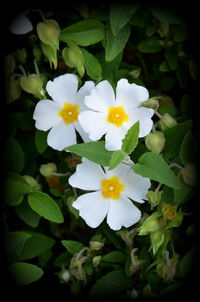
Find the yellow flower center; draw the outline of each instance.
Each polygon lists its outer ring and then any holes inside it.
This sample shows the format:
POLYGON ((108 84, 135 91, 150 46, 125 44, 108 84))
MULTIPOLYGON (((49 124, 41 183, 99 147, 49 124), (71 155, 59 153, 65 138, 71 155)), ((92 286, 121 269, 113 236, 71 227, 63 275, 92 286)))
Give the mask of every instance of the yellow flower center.
POLYGON ((124 189, 125 188, 123 184, 121 183, 120 182, 117 176, 114 176, 108 179, 104 179, 101 181, 102 189, 102 194, 104 198, 110 198, 116 200, 118 200, 120 197, 121 193, 124 189))
POLYGON ((123 106, 119 106, 117 107, 112 107, 108 108, 108 115, 106 121, 112 123, 117 127, 120 127, 124 122, 128 121, 128 116, 125 112, 123 106))
POLYGON ((58 112, 58 115, 63 118, 64 122, 67 124, 77 121, 78 121, 79 107, 79 105, 73 105, 69 103, 64 103, 64 105, 63 109, 58 112))

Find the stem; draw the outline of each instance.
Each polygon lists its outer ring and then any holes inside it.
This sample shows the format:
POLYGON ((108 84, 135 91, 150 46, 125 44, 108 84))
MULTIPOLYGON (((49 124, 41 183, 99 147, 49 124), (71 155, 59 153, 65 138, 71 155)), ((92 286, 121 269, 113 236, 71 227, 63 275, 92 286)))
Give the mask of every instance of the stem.
POLYGON ((35 69, 37 75, 41 75, 40 74, 37 63, 36 59, 33 60, 35 69))
POLYGON ((164 117, 160 114, 155 110, 154 109, 154 114, 156 115, 161 119, 164 117))
POLYGON ((167 250, 166 249, 165 256, 166 263, 168 267, 171 266, 170 260, 169 257, 169 251, 167 250))
POLYGON ((176 163, 171 163, 170 162, 169 167, 175 167, 179 169, 180 170, 184 169, 183 168, 182 166, 176 163))
POLYGON ((146 77, 149 77, 149 73, 145 62, 141 54, 140 53, 136 53, 136 55, 138 58, 141 64, 144 71, 144 73, 146 77))
POLYGON ((23 66, 20 64, 19 67, 23 75, 27 78, 27 75, 25 70, 23 66))
POLYGON ((40 15, 42 20, 45 21, 46 21, 46 19, 42 10, 38 9, 33 9, 33 11, 38 12, 40 15))
POLYGON ((138 249, 139 248, 135 248, 131 250, 131 262, 134 266, 135 262, 134 255, 136 251, 137 253, 138 249))
POLYGON ((91 250, 87 247, 85 247, 79 251, 76 256, 76 258, 79 258, 82 254, 84 252, 87 250, 89 251, 91 250))
POLYGON ((56 173, 51 173, 55 176, 63 177, 71 174, 70 172, 62 173, 58 173, 54 172, 56 173))
POLYGON ((163 184, 161 183, 160 182, 154 192, 159 192, 160 189, 163 184))

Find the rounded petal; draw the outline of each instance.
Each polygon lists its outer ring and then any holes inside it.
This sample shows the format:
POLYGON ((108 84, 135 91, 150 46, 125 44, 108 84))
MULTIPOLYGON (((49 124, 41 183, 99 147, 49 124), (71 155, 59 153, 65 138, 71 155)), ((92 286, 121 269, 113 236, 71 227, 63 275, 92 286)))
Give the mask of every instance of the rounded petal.
POLYGON ((83 158, 81 164, 77 165, 76 172, 71 176, 70 177, 68 181, 71 186, 74 187, 84 190, 93 190, 91 191, 97 190, 101 190, 101 180, 106 178, 104 177, 106 177, 100 165, 97 164, 84 158, 83 158))
POLYGON ((53 149, 61 151, 66 147, 71 145, 76 144, 76 136, 75 129, 73 125, 73 124, 66 125, 62 120, 61 122, 53 127, 48 134, 47 139, 47 141, 48 145, 52 147, 53 149))
POLYGON ((56 103, 62 105, 66 102, 71 103, 69 104, 74 104, 76 99, 76 95, 78 87, 78 81, 77 77, 73 74, 66 74, 55 78, 54 79, 53 81, 48 81, 46 88, 46 89, 48 93, 56 103))
POLYGON ((129 227, 134 224, 140 220, 141 214, 140 210, 125 196, 121 196, 119 200, 110 200, 110 205, 107 217, 107 222, 111 229, 116 230, 114 231, 120 230, 122 226, 129 227))
POLYGON ((79 122, 75 122, 74 124, 75 128, 80 135, 84 142, 90 142, 91 140, 89 137, 88 132, 87 134, 81 126, 79 122))
POLYGON ((126 126, 130 127, 135 123, 138 121, 140 122, 140 129, 139 138, 144 137, 149 134, 152 128, 153 124, 153 122, 151 118, 153 116, 154 112, 154 110, 149 108, 139 107, 141 108, 136 108, 129 111, 129 118, 130 118, 129 122, 127 122, 126 126))
POLYGON ((35 126, 37 129, 45 131, 49 130, 52 127, 58 123, 62 120, 58 113, 60 109, 60 106, 54 102, 49 100, 42 100, 38 102, 35 108, 33 115, 33 119, 36 121, 35 126))
POLYGON ((84 130, 85 132, 89 134, 89 138, 94 141, 97 140, 98 140, 107 132, 108 128, 108 123, 104 120, 106 120, 106 115, 102 113, 98 112, 95 112, 91 110, 87 110, 82 112, 81 112, 78 117, 80 124, 84 130))
POLYGON ((12 33, 17 34, 25 34, 33 30, 33 28, 32 24, 28 18, 22 13, 23 14, 19 14, 12 22, 9 28, 12 33))
MULTIPOLYGON (((123 163, 120 163, 117 167, 111 170, 108 170, 108 168, 105 168, 106 174, 107 177, 109 178, 113 176, 118 176, 118 177, 120 180, 123 179, 124 176, 128 174, 129 170, 131 169, 130 166, 127 165, 123 163)), ((123 184, 125 185, 124 182, 123 184)))
POLYGON ((123 185, 124 183, 125 188, 122 193, 124 195, 130 198, 135 201, 140 203, 144 203, 145 200, 147 200, 146 195, 151 185, 150 179, 137 174, 129 167, 128 173, 124 174, 122 178, 121 178, 123 185))
POLYGON ((85 97, 85 105, 89 108, 96 111, 101 112, 103 112, 107 114, 107 110, 109 107, 113 107, 116 106, 115 97, 113 89, 109 82, 107 80, 100 82, 93 90, 92 88, 90 95, 85 97))
POLYGON ((110 151, 120 150, 122 145, 122 141, 125 136, 125 135, 127 131, 128 130, 123 127, 116 127, 111 125, 108 130, 105 137, 106 145, 105 143, 105 148, 110 151))
POLYGON ((105 198, 102 197, 101 192, 91 192, 93 193, 88 193, 80 196, 77 200, 72 203, 73 207, 79 210, 79 215, 85 220, 86 224, 92 228, 95 228, 99 226, 106 216, 108 212, 109 206, 109 199, 105 198))
POLYGON ((76 98, 76 105, 77 103, 80 107, 80 111, 87 110, 87 108, 84 103, 84 101, 85 97, 89 95, 91 91, 95 86, 95 85, 93 81, 86 81, 84 85, 78 90, 76 98))
POLYGON ((131 108, 135 108, 139 107, 140 103, 147 100, 149 97, 149 93, 147 89, 145 87, 134 84, 135 83, 129 84, 127 80, 128 79, 122 79, 118 81, 116 89, 116 100, 117 106, 122 105, 127 109, 131 108))

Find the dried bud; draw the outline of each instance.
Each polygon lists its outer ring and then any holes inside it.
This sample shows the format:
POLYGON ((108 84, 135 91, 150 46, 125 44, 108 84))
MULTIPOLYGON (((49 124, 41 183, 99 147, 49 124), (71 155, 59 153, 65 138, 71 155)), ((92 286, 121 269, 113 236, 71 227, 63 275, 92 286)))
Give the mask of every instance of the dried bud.
POLYGON ((165 145, 165 137, 163 133, 159 131, 154 131, 156 132, 151 133, 145 137, 145 144, 148 150, 152 151, 157 154, 160 154, 163 149, 165 145))
POLYGON ((141 107, 151 108, 157 110, 159 106, 159 103, 157 99, 153 97, 151 98, 148 99, 148 100, 141 103, 141 107))
POLYGON ((101 255, 97 255, 99 256, 95 256, 92 260, 93 265, 95 268, 100 264, 102 257, 101 255))
POLYGON ((91 250, 97 250, 101 249, 104 245, 104 240, 100 234, 96 234, 98 235, 93 236, 90 241, 89 244, 91 250))
POLYGON ((161 130, 163 131, 168 128, 171 128, 177 125, 177 123, 175 119, 168 113, 165 113, 160 120, 159 123, 161 130))
POLYGON ((162 259, 164 260, 158 264, 156 268, 156 271, 160 277, 167 281, 171 279, 175 276, 178 259, 177 255, 176 254, 173 258, 169 258, 168 253, 166 253, 166 259, 162 259))
POLYGON ((47 177, 51 177, 53 174, 54 173, 57 171, 57 168, 55 164, 53 163, 49 163, 47 164, 42 164, 40 167, 40 172, 43 176, 47 177))
POLYGON ((188 162, 182 170, 181 168, 181 173, 183 181, 187 184, 191 186, 195 186, 197 183, 197 169, 195 165, 195 164, 189 162, 189 164, 188 162))

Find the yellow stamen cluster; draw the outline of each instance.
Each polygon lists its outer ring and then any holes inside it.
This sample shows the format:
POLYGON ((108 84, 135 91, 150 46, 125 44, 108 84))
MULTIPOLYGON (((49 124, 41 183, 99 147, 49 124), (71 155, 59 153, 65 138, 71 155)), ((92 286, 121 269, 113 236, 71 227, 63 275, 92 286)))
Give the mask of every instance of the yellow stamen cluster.
POLYGON ((120 127, 124 122, 128 121, 128 116, 124 110, 123 106, 119 106, 117 107, 112 107, 108 108, 108 115, 106 121, 112 123, 117 127, 120 127))
POLYGON ((77 121, 78 121, 79 107, 79 105, 73 105, 69 103, 64 103, 64 105, 63 109, 58 112, 58 115, 63 118, 64 122, 67 124, 77 121))
POLYGON ((102 180, 101 184, 102 186, 102 194, 104 198, 110 198, 116 200, 118 200, 120 197, 121 193, 124 189, 125 188, 123 184, 121 183, 120 182, 118 177, 116 176, 110 177, 112 178, 102 180))

